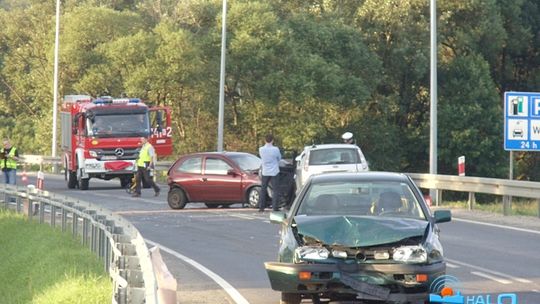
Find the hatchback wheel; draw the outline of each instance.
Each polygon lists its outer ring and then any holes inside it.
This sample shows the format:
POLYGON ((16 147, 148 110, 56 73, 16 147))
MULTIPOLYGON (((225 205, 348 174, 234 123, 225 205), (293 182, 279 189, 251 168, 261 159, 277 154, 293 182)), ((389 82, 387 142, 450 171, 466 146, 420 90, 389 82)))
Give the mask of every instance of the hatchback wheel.
POLYGON ((167 198, 168 205, 173 209, 182 209, 186 206, 187 200, 185 194, 183 190, 179 188, 174 188, 169 191, 167 198))
POLYGON ((253 208, 257 208, 259 207, 260 197, 261 190, 260 187, 252 187, 248 192, 247 199, 249 207, 253 208))
POLYGON ((302 299, 300 294, 292 293, 282 293, 281 295, 281 299, 280 304, 298 304, 301 302, 301 298, 302 299))

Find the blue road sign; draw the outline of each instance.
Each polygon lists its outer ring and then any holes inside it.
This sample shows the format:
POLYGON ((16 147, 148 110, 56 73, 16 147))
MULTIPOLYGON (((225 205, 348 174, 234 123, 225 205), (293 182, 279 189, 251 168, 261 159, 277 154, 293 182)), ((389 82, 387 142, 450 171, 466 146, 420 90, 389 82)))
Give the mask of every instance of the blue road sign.
POLYGON ((510 151, 540 151, 540 93, 518 92, 505 92, 504 97, 504 111, 505 115, 504 126, 504 149, 510 151))

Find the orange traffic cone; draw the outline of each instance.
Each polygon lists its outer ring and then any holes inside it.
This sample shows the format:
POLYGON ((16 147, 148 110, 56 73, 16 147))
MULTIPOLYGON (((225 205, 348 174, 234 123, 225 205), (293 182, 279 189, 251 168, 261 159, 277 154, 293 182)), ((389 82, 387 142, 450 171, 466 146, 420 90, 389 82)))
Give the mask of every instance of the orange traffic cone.
POLYGON ((26 169, 23 169, 22 176, 21 175, 21 180, 24 185, 27 185, 28 183, 28 179, 27 174, 25 170, 26 169))
POLYGON ((44 186, 44 173, 42 171, 38 171, 37 178, 37 188, 41 190, 43 190, 44 186))

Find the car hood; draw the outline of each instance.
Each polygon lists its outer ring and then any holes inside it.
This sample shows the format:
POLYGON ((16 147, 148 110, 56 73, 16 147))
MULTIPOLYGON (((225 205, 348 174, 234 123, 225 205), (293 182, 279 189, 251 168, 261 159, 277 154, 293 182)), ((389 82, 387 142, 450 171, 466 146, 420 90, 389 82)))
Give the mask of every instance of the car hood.
POLYGON ((348 247, 366 247, 393 243, 413 237, 422 237, 424 234, 429 222, 421 220, 405 218, 360 216, 297 216, 294 218, 296 225, 297 233, 305 239, 313 238, 326 245, 338 245, 348 247))

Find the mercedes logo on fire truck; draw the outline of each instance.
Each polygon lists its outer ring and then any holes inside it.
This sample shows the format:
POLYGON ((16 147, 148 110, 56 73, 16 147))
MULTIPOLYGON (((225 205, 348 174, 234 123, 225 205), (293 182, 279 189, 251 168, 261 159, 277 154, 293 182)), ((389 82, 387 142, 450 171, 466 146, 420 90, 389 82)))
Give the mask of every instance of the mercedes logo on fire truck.
POLYGON ((115 155, 118 157, 120 157, 124 155, 124 149, 120 148, 116 148, 115 151, 115 155))

